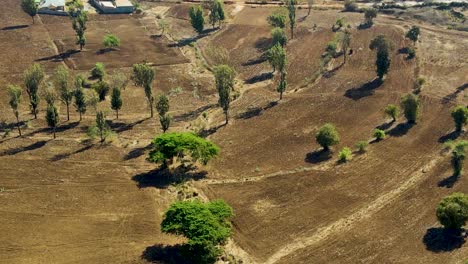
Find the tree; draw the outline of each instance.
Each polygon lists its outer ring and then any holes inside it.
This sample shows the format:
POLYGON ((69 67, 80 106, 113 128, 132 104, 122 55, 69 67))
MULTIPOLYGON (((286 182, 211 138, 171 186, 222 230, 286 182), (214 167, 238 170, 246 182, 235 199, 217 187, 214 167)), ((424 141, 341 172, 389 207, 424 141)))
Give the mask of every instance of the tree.
POLYGON ((351 160, 352 156, 352 152, 350 148, 349 147, 345 147, 339 152, 338 157, 338 161, 343 163, 348 161, 351 160))
POLYGON ((22 0, 21 5, 22 10, 32 18, 33 23, 34 25, 34 16, 36 16, 38 12, 38 2, 37 4, 36 0, 22 0))
POLYGON ((230 92, 233 90, 234 86, 235 71, 227 65, 220 65, 214 68, 214 72, 216 87, 218 91, 219 98, 218 103, 222 108, 225 115, 226 123, 228 125, 228 113, 231 99, 230 96, 230 92))
POLYGON ((465 106, 461 106, 463 105, 459 106, 458 106, 453 109, 451 115, 454 121, 455 125, 455 131, 458 133, 460 133, 465 125, 467 124, 468 120, 468 108, 465 106))
POLYGON ((34 118, 37 119, 38 107, 40 100, 39 93, 39 89, 45 76, 44 71, 41 65, 37 64, 33 64, 29 69, 25 71, 24 76, 24 82, 29 99, 31 111, 33 115, 34 113, 34 118))
POLYGON ((49 105, 55 105, 55 103, 58 97, 54 87, 52 86, 48 86, 50 87, 45 88, 42 96, 45 100, 48 106, 49 105))
POLYGON ((121 108, 123 103, 122 101, 121 94, 121 90, 118 88, 114 88, 112 89, 111 104, 111 109, 113 109, 116 113, 116 119, 120 118, 119 117, 119 111, 121 108))
POLYGON ((282 72, 285 68, 287 63, 286 53, 283 47, 278 43, 277 43, 266 52, 266 56, 268 61, 272 67, 274 73, 278 68, 278 71, 282 72))
POLYGON ((355 145, 355 146, 358 150, 361 154, 362 153, 366 152, 366 149, 369 144, 367 141, 358 141, 355 145))
POLYGON ((231 207, 222 200, 217 200, 205 203, 197 200, 191 201, 180 201, 173 203, 165 213, 161 225, 162 232, 177 235, 182 235, 187 239, 187 243, 183 247, 183 255, 192 262, 197 263, 214 263, 222 252, 217 245, 224 243, 231 234, 231 226, 229 219, 234 215, 231 207))
POLYGON ((121 43, 120 39, 116 36, 112 34, 108 34, 104 37, 103 41, 103 45, 108 49, 112 49, 120 47, 120 43, 121 43))
POLYGON ((371 27, 373 24, 373 19, 377 17, 377 10, 373 8, 367 8, 369 9, 365 9, 364 14, 364 22, 366 26, 371 27))
POLYGON ((154 79, 155 73, 153 69, 148 64, 144 63, 142 64, 134 64, 133 66, 133 70, 132 81, 133 79, 135 85, 138 86, 143 87, 145 91, 145 95, 150 109, 151 115, 151 119, 154 115, 153 110, 154 98, 152 92, 152 83, 154 79))
POLYGON ((377 55, 376 62, 376 72, 380 80, 382 80, 384 75, 387 73, 390 67, 391 60, 389 56, 389 51, 390 51, 392 47, 392 43, 383 35, 379 35, 371 41, 370 46, 369 46, 371 50, 376 50, 377 55))
POLYGON ((308 13, 307 16, 309 16, 313 5, 315 1, 313 0, 307 0, 308 9, 308 13))
POLYGON ((391 104, 389 104, 385 107, 384 112, 387 116, 388 116, 392 118, 392 122, 395 122, 400 112, 400 110, 397 105, 391 104))
POLYGON ((436 215, 439 221, 446 229, 450 229, 458 231, 465 225, 468 220, 468 195, 460 192, 456 192, 449 195, 444 198, 440 203, 437 208, 436 215))
POLYGON ((84 6, 81 0, 70 0, 65 2, 65 4, 68 9, 68 13, 70 17, 76 17, 79 13, 83 11, 84 7, 84 6))
POLYGON ((225 20, 225 15, 223 2, 220 0, 211 0, 210 5, 210 12, 209 19, 212 26, 214 28, 216 23, 218 22, 220 28, 222 20, 225 20))
POLYGON ((99 101, 104 101, 110 89, 110 87, 108 83, 104 81, 98 81, 92 85, 93 90, 97 93, 99 97, 99 101))
POLYGON ((420 28, 416 26, 412 26, 410 30, 407 32, 405 36, 412 41, 413 41, 414 45, 416 45, 416 43, 419 37, 420 33, 420 28))
POLYGON ((115 70, 112 74, 110 78, 110 84, 112 88, 118 88, 121 90, 125 90, 128 84, 129 80, 129 79, 126 74, 120 71, 115 70))
POLYGON ((372 50, 376 50, 377 52, 381 50, 386 50, 388 51, 393 49, 393 43, 384 35, 377 35, 370 43, 369 48, 372 50))
POLYGON ((53 137, 55 140, 56 136, 56 128, 59 122, 59 116, 57 108, 52 104, 48 104, 46 114, 46 119, 48 126, 52 128, 53 130, 53 137))
POLYGON ((384 139, 385 139, 386 135, 384 130, 379 129, 375 129, 373 133, 373 135, 376 139, 376 141, 380 141, 384 139))
POLYGON ((412 124, 416 123, 419 113, 419 104, 420 104, 418 96, 413 94, 408 94, 404 96, 403 96, 401 100, 401 104, 403 109, 404 115, 408 122, 408 123, 412 124))
POLYGON ((283 13, 279 12, 276 12, 267 17, 267 21, 272 27, 284 28, 286 24, 286 17, 283 13))
POLYGON ((346 63, 346 61, 348 50, 350 46, 352 38, 351 36, 351 32, 350 31, 346 29, 345 31, 340 33, 338 39, 339 43, 340 42, 342 49, 344 58, 344 62, 342 63, 346 63))
POLYGON ((287 86, 287 82, 286 78, 287 74, 285 70, 284 69, 281 71, 280 80, 278 84, 277 89, 277 90, 280 94, 280 96, 279 100, 282 100, 283 94, 286 90, 287 86))
POLYGON ((339 135, 334 125, 330 123, 327 123, 321 127, 316 135, 316 139, 317 143, 323 147, 324 151, 328 151, 330 146, 332 146, 338 144, 340 140, 339 135))
POLYGON ((191 6, 189 10, 190 21, 192 26, 195 30, 196 32, 200 34, 203 32, 204 28, 204 21, 203 10, 201 6, 197 5, 198 6, 191 6))
POLYGON ((61 66, 58 66, 55 72, 55 84, 57 88, 58 86, 60 97, 60 98, 65 105, 66 105, 67 115, 67 121, 71 120, 70 119, 69 112, 69 107, 72 102, 73 98, 73 91, 70 87, 70 74, 66 67, 63 66, 63 65, 59 65, 61 66))
POLYGON ((296 14, 296 7, 297 3, 296 0, 288 0, 287 3, 287 8, 288 12, 289 22, 291 33, 291 39, 294 39, 294 31, 296 20, 295 22, 296 14))
POLYGON ((87 106, 84 92, 83 88, 79 87, 77 87, 74 92, 75 100, 74 104, 77 112, 79 113, 79 121, 83 120, 82 119, 82 115, 86 113, 87 109, 87 106))
POLYGON ((345 0, 344 5, 344 10, 348 12, 353 12, 358 10, 358 7, 355 1, 353 0, 345 0))
POLYGON ((110 133, 110 128, 106 120, 106 116, 104 112, 102 111, 98 111, 96 114, 96 122, 95 126, 90 129, 95 130, 91 132, 95 134, 97 133, 99 135, 101 143, 104 142, 107 137, 110 133))
POLYGON ((461 174, 463 167, 463 162, 466 156, 465 148, 468 144, 468 141, 462 140, 457 142, 453 145, 452 154, 452 158, 451 160, 454 171, 453 175, 456 176, 462 175, 461 174))
POLYGON ((92 70, 91 69, 91 74, 93 78, 97 78, 100 80, 98 81, 103 81, 103 79, 106 73, 105 72, 105 67, 103 63, 99 62, 97 62, 92 70))
POLYGON ((71 16, 72 22, 72 26, 75 31, 76 35, 76 44, 80 46, 80 52, 86 44, 86 41, 85 32, 87 28, 86 25, 88 18, 87 11, 82 11, 84 10, 78 8, 74 10, 71 16))
POLYGON ((193 164, 199 160, 204 164, 205 164, 219 153, 219 147, 209 141, 195 135, 195 134, 187 132, 175 132, 173 133, 165 133, 154 138, 152 142, 153 149, 150 151, 148 160, 155 163, 159 163, 162 162, 163 167, 166 168, 173 162, 174 158, 184 159, 190 157, 193 164))
POLYGON ((8 90, 8 94, 10 98, 9 102, 10 106, 11 107, 16 118, 17 123, 17 127, 19 134, 19 136, 22 136, 19 117, 19 112, 18 108, 21 102, 22 98, 22 89, 18 86, 13 85, 9 85, 7 89, 8 90))
POLYGON ((167 131, 170 125, 171 120, 171 116, 166 113, 169 111, 169 100, 167 96, 165 95, 160 95, 157 100, 156 104, 156 108, 158 112, 159 116, 160 122, 163 132, 167 131))
POLYGON ((280 45, 284 47, 285 46, 287 42, 287 38, 285 33, 283 29, 278 27, 274 28, 273 28, 271 32, 272 38, 272 44, 273 46, 279 43, 280 45))

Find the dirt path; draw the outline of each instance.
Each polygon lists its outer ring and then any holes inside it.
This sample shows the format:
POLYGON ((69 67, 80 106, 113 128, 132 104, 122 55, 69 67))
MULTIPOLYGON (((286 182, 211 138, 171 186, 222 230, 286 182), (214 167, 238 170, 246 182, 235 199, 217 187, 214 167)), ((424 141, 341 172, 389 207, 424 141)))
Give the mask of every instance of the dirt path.
POLYGON ((284 247, 275 253, 264 263, 267 264, 271 264, 276 263, 286 256, 290 255, 299 250, 304 248, 309 247, 321 242, 334 234, 348 230, 354 224, 366 218, 370 217, 377 212, 394 201, 404 193, 410 189, 415 187, 425 179, 425 173, 435 167, 444 156, 438 156, 433 159, 420 170, 416 170, 411 177, 397 188, 390 191, 380 196, 371 203, 361 208, 349 216, 342 218, 328 225, 321 228, 316 232, 310 236, 306 236, 298 238, 292 243, 284 247))

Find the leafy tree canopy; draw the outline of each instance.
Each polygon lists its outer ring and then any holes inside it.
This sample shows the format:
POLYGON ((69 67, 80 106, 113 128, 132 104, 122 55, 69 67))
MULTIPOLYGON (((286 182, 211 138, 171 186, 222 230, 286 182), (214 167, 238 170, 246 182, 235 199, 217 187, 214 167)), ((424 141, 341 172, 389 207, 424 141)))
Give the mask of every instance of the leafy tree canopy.
POLYGON ((436 215, 440 222, 445 228, 452 229, 459 229, 463 227, 468 219, 468 195, 463 193, 453 193, 442 200, 437 209, 436 215))

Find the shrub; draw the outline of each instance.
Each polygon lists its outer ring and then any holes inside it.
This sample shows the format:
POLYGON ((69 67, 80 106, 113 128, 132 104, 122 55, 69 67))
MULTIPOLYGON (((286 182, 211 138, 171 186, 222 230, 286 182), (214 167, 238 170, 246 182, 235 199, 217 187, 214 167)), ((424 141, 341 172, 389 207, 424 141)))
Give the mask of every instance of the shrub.
POLYGON ((440 203, 437 208, 436 214, 439 221, 446 229, 450 229, 459 230, 463 227, 468 219, 468 195, 463 193, 453 193, 443 199, 440 203))
POLYGON ((408 122, 408 123, 412 124, 416 123, 419 113, 419 104, 420 104, 418 96, 413 94, 408 94, 404 96, 403 96, 401 100, 401 104, 403 109, 404 115, 408 122))
POLYGON ((399 110, 398 106, 397 106, 393 104, 390 104, 385 107, 384 112, 387 116, 391 117, 393 122, 395 122, 397 117, 398 117, 399 113, 400 110, 399 110))
POLYGON ((336 56, 337 45, 335 41, 331 41, 327 43, 326 51, 329 55, 333 57, 336 56))
POLYGON ((358 150, 360 153, 364 153, 366 151, 368 144, 368 142, 366 141, 358 141, 355 145, 358 150))
POLYGON ((104 101, 110 89, 109 85, 107 82, 101 81, 99 81, 92 85, 92 88, 95 90, 99 97, 99 101, 104 101))
POLYGON ((96 63, 94 68, 92 69, 91 74, 93 78, 97 78, 101 81, 102 81, 105 75, 105 67, 103 63, 97 62, 99 63, 96 63))
POLYGON ((385 139, 386 136, 385 131, 384 131, 380 129, 375 129, 373 133, 373 135, 376 139, 378 141, 385 139))
POLYGON ((345 147, 339 152, 338 156, 338 160, 341 162, 345 162, 349 161, 352 157, 352 152, 350 148, 346 147, 345 147))
POLYGON ((455 125, 456 132, 461 132, 464 126, 467 124, 468 120, 468 109, 466 106, 460 105, 453 109, 451 115, 454 121, 455 125))
POLYGON ((358 10, 358 7, 355 1, 353 0, 345 0, 344 5, 344 11, 350 12, 354 12, 358 10))
POLYGON ((333 124, 327 123, 321 127, 316 135, 316 139, 317 143, 323 147, 325 151, 328 151, 330 146, 332 146, 338 144, 340 140, 338 132, 337 132, 335 127, 333 124))
POLYGON ((413 47, 409 47, 405 50, 407 50, 407 59, 411 59, 415 58, 416 54, 416 52, 414 48, 413 47))
POLYGON ((273 28, 271 32, 272 38, 272 44, 273 46, 278 43, 282 46, 286 45, 287 41, 287 37, 283 29, 278 27, 274 28, 273 28))
POLYGON ((103 45, 107 48, 116 48, 120 46, 120 39, 116 36, 112 34, 109 34, 105 36, 103 40, 103 45))
POLYGON ((455 143, 452 143, 452 158, 451 160, 454 172, 453 175, 457 176, 461 175, 461 174, 463 167, 463 163, 465 159, 466 155, 465 147, 468 145, 468 141, 462 140, 455 143))
POLYGON ((286 17, 284 14, 280 13, 275 13, 267 17, 267 20, 270 25, 274 27, 284 28, 286 24, 286 17))

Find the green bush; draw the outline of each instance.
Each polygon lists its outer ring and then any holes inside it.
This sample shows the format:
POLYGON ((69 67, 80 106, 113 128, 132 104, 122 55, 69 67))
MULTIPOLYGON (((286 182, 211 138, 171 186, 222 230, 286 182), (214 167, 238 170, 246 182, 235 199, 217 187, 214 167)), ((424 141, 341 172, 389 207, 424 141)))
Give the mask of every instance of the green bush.
POLYGON ((325 151, 328 151, 330 146, 338 144, 340 140, 338 132, 337 132, 335 127, 333 124, 327 123, 321 127, 316 135, 316 139, 317 143, 323 147, 325 151))
POLYGON ((98 81, 92 85, 92 88, 95 90, 99 97, 99 101, 104 101, 110 89, 109 85, 107 82, 103 81, 98 81))
POLYGON ((341 162, 345 162, 349 161, 352 157, 352 152, 350 148, 346 147, 345 147, 339 152, 338 156, 338 160, 341 162))
POLYGON ((103 63, 97 62, 99 63, 96 63, 94 68, 92 69, 91 74, 93 78, 97 78, 101 81, 102 81, 105 75, 105 67, 103 63))
POLYGON ((105 36, 103 40, 103 45, 107 48, 116 48, 120 46, 120 39, 116 36, 112 34, 109 34, 105 36))
POLYGON ((335 41, 332 41, 328 42, 326 47, 326 51, 329 55, 333 57, 336 56, 337 50, 337 45, 335 41))
POLYGON ((364 153, 365 152, 368 145, 368 142, 366 141, 358 141, 355 145, 358 150, 360 153, 364 153))
POLYGON ((278 42, 281 46, 285 46, 287 42, 287 37, 284 30, 282 28, 276 27, 277 28, 273 28, 271 32, 272 38, 272 46, 276 45, 278 42))
POLYGON ((452 193, 452 194, 444 198, 440 203, 436 211, 436 215, 439 221, 446 229, 450 229, 459 230, 463 227, 468 219, 468 195, 463 193, 452 193))
POLYGON ((468 109, 466 106, 462 105, 460 105, 453 109, 451 115, 455 124, 455 131, 458 132, 458 133, 462 131, 464 126, 468 123, 468 109))
POLYGON ((408 56, 407 54, 407 59, 411 59, 415 58, 416 54, 416 52, 414 48, 412 47, 408 47, 407 50, 408 56))
POLYGON ((378 141, 385 139, 386 136, 385 131, 384 131, 380 129, 375 129, 373 133, 373 135, 376 139, 378 141))

